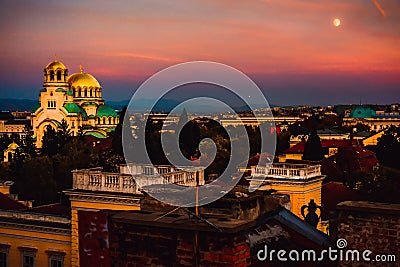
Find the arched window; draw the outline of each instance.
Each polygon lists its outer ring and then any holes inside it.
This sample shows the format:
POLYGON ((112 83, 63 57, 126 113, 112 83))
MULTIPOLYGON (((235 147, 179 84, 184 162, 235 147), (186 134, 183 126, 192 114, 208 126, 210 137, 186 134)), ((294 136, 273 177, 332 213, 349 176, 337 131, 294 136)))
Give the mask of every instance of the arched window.
POLYGON ((92 97, 92 89, 90 89, 90 97, 92 97))
POLYGON ((73 90, 73 96, 76 97, 76 91, 74 87, 73 90))
POLYGON ((54 81, 54 71, 50 71, 50 81, 54 81))
POLYGON ((106 124, 106 119, 107 118, 103 117, 103 124, 106 124))
POLYGON ((87 89, 85 87, 84 92, 84 97, 87 97, 87 89))
POLYGON ((98 118, 98 124, 100 124, 100 118, 98 118))
POLYGON ((81 97, 81 89, 79 87, 78 92, 78 97, 81 97))
POLYGON ((57 81, 61 81, 61 78, 62 74, 60 70, 58 71, 57 72, 57 81))
POLYGON ((109 124, 112 124, 112 117, 110 117, 108 118, 109 124))

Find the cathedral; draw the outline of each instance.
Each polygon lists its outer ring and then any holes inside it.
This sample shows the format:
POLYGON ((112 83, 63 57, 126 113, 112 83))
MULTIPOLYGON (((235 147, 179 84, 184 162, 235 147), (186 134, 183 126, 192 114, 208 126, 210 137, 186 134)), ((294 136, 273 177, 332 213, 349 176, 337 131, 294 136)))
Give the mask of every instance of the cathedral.
POLYGON ((102 88, 99 82, 90 74, 84 72, 80 65, 80 72, 68 75, 68 70, 64 64, 56 59, 44 68, 44 78, 43 89, 40 90, 38 107, 31 116, 33 129, 37 147, 42 147, 42 139, 47 126, 50 126, 57 130, 63 119, 67 122, 72 135, 75 136, 81 131, 84 135, 91 135, 100 138, 106 138, 110 132, 114 131, 119 121, 119 117, 115 110, 105 104, 102 98, 102 88))

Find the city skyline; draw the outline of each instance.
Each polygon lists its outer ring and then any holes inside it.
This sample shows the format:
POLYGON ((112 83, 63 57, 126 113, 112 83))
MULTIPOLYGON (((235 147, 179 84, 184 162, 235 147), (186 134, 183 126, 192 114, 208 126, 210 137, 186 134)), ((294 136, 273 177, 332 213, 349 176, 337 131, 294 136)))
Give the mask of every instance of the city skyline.
POLYGON ((242 71, 255 81, 263 91, 270 103, 280 105, 318 105, 360 103, 378 104, 399 102, 398 91, 400 84, 400 33, 397 26, 400 21, 400 2, 379 1, 381 9, 374 5, 374 1, 259 1, 244 3, 220 0, 185 3, 177 1, 166 3, 160 1, 126 2, 94 4, 90 1, 51 2, 5 1, 0 12, 0 31, 3 37, 1 41, 0 86, 3 98, 17 98, 36 99, 43 82, 43 67, 56 56, 68 67, 71 74, 79 71, 79 64, 83 65, 84 71, 93 74, 100 82, 104 90, 104 99, 113 101, 129 99, 136 88, 147 78, 166 67, 191 60, 206 60, 219 62, 230 65, 242 71), (333 25, 335 17, 342 21, 338 28, 333 25))

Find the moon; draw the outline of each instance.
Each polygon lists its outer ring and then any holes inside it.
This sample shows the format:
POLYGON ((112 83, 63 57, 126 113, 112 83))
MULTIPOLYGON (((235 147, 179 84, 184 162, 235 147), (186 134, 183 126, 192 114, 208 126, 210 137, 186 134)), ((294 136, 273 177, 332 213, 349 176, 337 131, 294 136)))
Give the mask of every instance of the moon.
POLYGON ((339 27, 341 24, 341 20, 339 18, 335 18, 333 21, 333 25, 336 27, 339 27))

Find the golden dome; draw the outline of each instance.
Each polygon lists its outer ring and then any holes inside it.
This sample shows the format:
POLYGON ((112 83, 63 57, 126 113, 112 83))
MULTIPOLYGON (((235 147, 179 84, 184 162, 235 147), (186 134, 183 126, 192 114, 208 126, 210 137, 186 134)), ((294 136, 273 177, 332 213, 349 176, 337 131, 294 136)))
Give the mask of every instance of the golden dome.
POLYGON ((79 87, 95 87, 100 88, 101 86, 97 80, 91 74, 85 73, 82 71, 82 67, 80 73, 76 73, 69 76, 68 79, 67 79, 71 86, 76 88, 79 87))
POLYGON ((61 62, 57 61, 59 60, 54 60, 56 61, 51 62, 48 64, 47 65, 45 69, 50 69, 54 70, 61 69, 66 69, 65 65, 61 62))
POLYGON ((15 150, 19 147, 16 143, 12 142, 13 143, 9 144, 8 149, 15 150))

